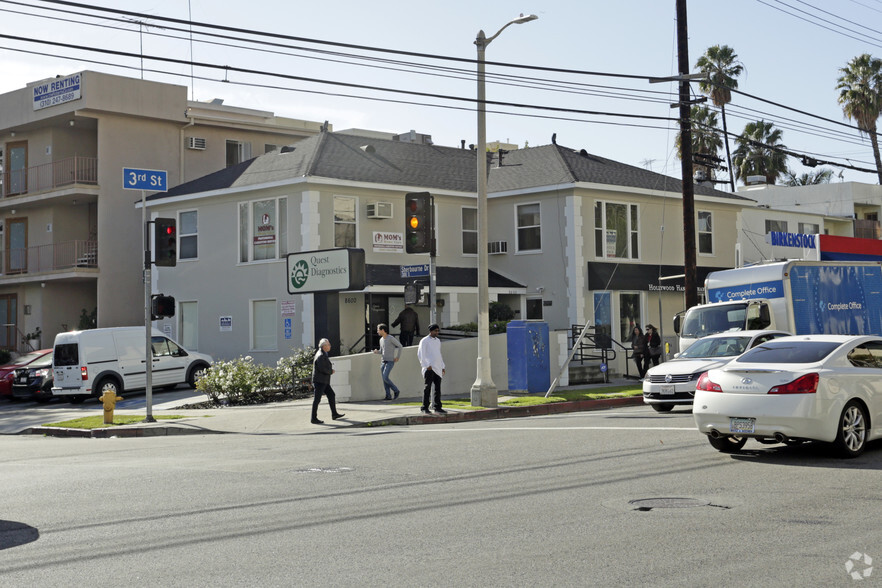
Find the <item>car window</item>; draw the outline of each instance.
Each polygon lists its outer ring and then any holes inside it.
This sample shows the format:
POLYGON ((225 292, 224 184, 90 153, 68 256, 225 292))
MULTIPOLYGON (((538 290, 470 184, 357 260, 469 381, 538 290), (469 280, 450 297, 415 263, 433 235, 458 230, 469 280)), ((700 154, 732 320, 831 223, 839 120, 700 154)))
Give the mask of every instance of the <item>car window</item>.
POLYGON ((850 363, 856 367, 882 368, 882 342, 871 341, 857 346, 848 353, 847 358, 850 363))
POLYGON ((21 356, 17 358, 8 364, 6 365, 24 365, 29 363, 43 356, 45 354, 36 352, 32 352, 21 356))
POLYGON ((778 340, 769 341, 750 350, 737 359, 737 363, 780 363, 784 364, 801 363, 815 363, 823 359, 839 346, 839 342, 819 341, 784 341, 778 340))
POLYGON ((751 348, 755 347, 763 343, 776 339, 776 338, 784 336, 783 334, 773 333, 762 335, 757 337, 751 345, 751 348))
POLYGON ((152 349, 154 357, 165 356, 171 355, 171 352, 169 348, 169 342, 166 338, 162 337, 152 337, 152 349))
POLYGON ((698 340, 678 357, 685 358, 700 358, 733 357, 739 355, 744 351, 750 340, 750 337, 740 336, 732 336, 728 337, 710 337, 698 340))
POLYGON ((78 353, 78 343, 69 343, 67 344, 59 344, 55 346, 54 353, 56 366, 76 366, 79 364, 78 353))

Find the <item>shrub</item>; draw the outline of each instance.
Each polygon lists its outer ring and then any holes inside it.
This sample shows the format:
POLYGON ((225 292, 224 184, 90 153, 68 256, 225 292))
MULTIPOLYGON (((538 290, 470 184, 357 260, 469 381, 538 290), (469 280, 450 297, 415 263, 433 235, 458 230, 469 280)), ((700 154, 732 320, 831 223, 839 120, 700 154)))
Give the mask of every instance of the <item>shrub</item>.
POLYGON ((515 315, 513 310, 507 304, 498 302, 491 302, 489 306, 489 318, 490 322, 506 322, 514 319, 515 315))
POLYGON ((5 365, 9 363, 12 359, 12 355, 9 349, 0 349, 0 365, 5 365))
POLYGON ((274 367, 255 363, 252 357, 248 356, 229 361, 215 361, 197 383, 197 390, 207 396, 210 403, 216 406, 225 405, 241 405, 256 404, 288 399, 308 397, 311 393, 309 389, 309 379, 311 375, 313 352, 311 348, 306 347, 298 350, 294 348, 291 356, 281 358, 274 367))

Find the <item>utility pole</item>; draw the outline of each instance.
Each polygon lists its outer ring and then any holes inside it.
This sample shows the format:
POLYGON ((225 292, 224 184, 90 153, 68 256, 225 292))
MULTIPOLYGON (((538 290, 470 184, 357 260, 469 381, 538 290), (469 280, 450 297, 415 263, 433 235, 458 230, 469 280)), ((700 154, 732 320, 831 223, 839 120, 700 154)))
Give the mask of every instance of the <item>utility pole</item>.
POLYGON ((682 196, 684 239, 684 266, 685 308, 690 308, 698 303, 697 292, 694 198, 694 188, 692 174, 692 145, 690 111, 690 90, 688 76, 690 68, 688 53, 688 37, 686 0, 676 0, 678 67, 680 76, 679 97, 679 109, 681 140, 681 154, 682 196))

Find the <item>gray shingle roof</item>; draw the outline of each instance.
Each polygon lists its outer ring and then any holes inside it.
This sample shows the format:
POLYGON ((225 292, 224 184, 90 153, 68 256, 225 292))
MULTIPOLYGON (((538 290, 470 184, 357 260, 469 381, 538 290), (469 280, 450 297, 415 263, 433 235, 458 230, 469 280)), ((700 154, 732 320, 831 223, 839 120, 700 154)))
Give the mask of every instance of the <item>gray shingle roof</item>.
MULTIPOLYGON (((476 153, 470 150, 419 144, 331 133, 321 133, 286 148, 289 152, 273 152, 177 186, 167 192, 149 196, 150 201, 166 197, 283 181, 301 177, 318 177, 338 180, 468 192, 476 192, 476 153)), ((489 167, 488 192, 498 192, 580 182, 639 188, 679 193, 682 189, 680 180, 556 144, 510 151, 504 155, 502 168, 498 166, 498 156, 494 155, 489 167)), ((703 186, 695 185, 695 194, 740 200, 749 199, 703 186)))

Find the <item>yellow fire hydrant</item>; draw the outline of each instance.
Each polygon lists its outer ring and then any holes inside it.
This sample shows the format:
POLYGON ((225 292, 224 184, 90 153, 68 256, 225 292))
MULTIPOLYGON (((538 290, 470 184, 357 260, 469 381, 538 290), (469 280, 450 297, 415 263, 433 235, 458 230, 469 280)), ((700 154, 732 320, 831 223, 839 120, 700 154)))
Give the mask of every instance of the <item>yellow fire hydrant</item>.
POLYGON ((104 410, 104 424, 113 424, 114 411, 117 402, 125 399, 112 392, 105 392, 98 400, 102 402, 104 410))

